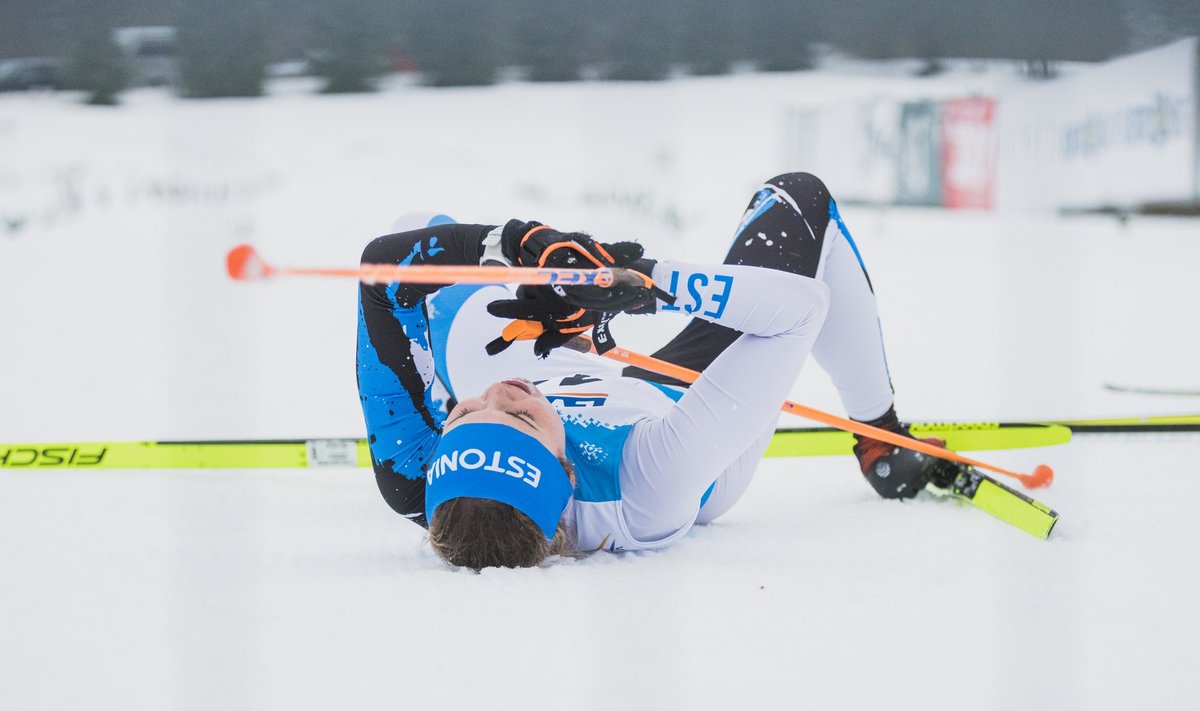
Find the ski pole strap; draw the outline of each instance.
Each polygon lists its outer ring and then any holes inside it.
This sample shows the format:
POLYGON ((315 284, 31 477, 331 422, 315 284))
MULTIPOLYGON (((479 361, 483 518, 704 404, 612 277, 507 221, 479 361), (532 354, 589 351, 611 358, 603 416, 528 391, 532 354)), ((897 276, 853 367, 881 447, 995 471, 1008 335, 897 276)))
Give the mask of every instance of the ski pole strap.
POLYGON ((593 341, 596 354, 603 355, 616 346, 615 342, 610 333, 609 326, 612 319, 616 316, 617 312, 604 312, 599 318, 593 329, 593 341))

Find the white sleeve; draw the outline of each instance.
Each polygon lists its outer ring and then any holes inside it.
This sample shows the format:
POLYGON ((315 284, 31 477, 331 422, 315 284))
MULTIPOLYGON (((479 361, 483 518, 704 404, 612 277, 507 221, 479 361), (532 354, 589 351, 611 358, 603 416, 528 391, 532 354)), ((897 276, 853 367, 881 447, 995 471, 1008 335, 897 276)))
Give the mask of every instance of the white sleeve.
POLYGON ((820 330, 829 306, 829 288, 815 279, 771 269, 731 265, 701 266, 669 261, 658 263, 653 274, 654 281, 679 297, 675 309, 744 332, 740 338, 720 355, 664 417, 639 421, 624 444, 620 475, 623 511, 631 534, 646 541, 665 536, 694 520, 702 495, 715 479, 773 423, 820 330))

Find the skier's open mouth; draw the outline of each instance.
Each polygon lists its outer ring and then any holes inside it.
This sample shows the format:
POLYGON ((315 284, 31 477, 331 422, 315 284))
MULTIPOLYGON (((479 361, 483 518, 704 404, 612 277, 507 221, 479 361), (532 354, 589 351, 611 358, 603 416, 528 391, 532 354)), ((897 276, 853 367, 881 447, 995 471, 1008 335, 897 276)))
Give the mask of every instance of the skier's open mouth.
POLYGON ((535 395, 536 393, 534 386, 529 381, 516 379, 510 379, 501 382, 504 384, 518 388, 530 395, 535 395))

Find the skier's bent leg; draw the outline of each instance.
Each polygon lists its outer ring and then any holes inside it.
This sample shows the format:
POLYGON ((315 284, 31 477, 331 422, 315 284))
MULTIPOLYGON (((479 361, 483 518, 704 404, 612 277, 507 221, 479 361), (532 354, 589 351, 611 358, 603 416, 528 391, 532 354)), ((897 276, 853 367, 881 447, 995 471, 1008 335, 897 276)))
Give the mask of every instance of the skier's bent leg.
MULTIPOLYGON (((907 435, 893 407, 894 396, 873 289, 861 255, 825 184, 813 174, 799 172, 780 175, 769 180, 752 196, 726 256, 725 263, 766 267, 817 278, 828 285, 831 297, 829 315, 812 351, 814 358, 831 377, 849 417, 907 435)), ((858 437, 855 449, 862 471, 874 488, 884 497, 908 497, 923 486, 924 464, 910 452, 867 438, 858 437)), ((702 371, 738 337, 737 331, 696 319, 654 355, 659 358, 702 371)), ((624 374, 674 384, 681 382, 629 367, 624 374)))
MULTIPOLYGON (((817 278, 831 200, 825 184, 813 174, 797 172, 779 175, 767 181, 752 197, 744 213, 724 261, 728 264, 764 267, 817 278)), ((736 330, 694 318, 674 339, 654 353, 655 357, 701 372, 740 335, 736 330)), ((633 367, 625 369, 625 375, 665 383, 683 385, 680 381, 633 367)))
MULTIPOLYGON (((875 297, 865 267, 848 231, 840 220, 833 220, 828 224, 819 278, 829 286, 832 298, 829 316, 813 350, 814 359, 831 378, 849 417, 862 421, 871 421, 882 416, 892 407, 894 395, 886 357, 875 297)), ((830 204, 836 216, 836 205, 830 204)))
MULTIPOLYGON (((725 263, 763 267, 818 278, 830 288, 830 313, 813 349, 814 358, 831 377, 849 416, 867 422, 885 415, 892 406, 893 394, 873 291, 865 266, 825 184, 811 173, 796 172, 776 176, 765 183, 750 200, 725 259, 725 263)), ((702 371, 740 335, 735 330, 695 318, 676 337, 654 355, 661 359, 702 371)), ((665 382, 671 381, 629 368, 625 374, 665 382)))
POLYGON ((753 478, 762 456, 774 434, 775 423, 765 429, 759 436, 716 480, 702 499, 701 508, 696 520, 696 524, 707 524, 727 512, 742 497, 753 478))

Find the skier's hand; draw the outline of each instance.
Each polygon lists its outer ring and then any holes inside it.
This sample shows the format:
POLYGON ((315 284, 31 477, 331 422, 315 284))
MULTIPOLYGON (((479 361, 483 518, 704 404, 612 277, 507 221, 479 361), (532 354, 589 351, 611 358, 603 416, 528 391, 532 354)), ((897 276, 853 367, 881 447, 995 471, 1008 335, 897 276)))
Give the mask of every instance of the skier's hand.
POLYGON ((614 283, 609 287, 589 286, 563 286, 549 287, 569 305, 606 312, 655 313, 657 298, 674 304, 674 297, 656 286, 649 276, 656 262, 643 258, 643 247, 634 242, 600 243, 583 233, 563 233, 537 222, 510 220, 501 232, 501 245, 504 256, 515 266, 582 269, 609 268, 618 269, 614 283))
POLYGON ((572 305, 548 286, 522 286, 517 289, 516 299, 494 301, 486 307, 492 315, 513 320, 504 329, 501 335, 486 345, 489 356, 501 352, 517 340, 534 340, 534 354, 544 359, 552 350, 565 344, 573 338, 594 328, 594 341, 599 352, 603 352, 615 345, 608 330, 608 323, 617 313, 590 310, 572 305))
POLYGON ((508 221, 502 228, 500 243, 503 255, 513 266, 536 267, 553 267, 585 269, 614 266, 614 259, 588 234, 578 232, 564 233, 536 221, 524 222, 514 219, 508 221))

